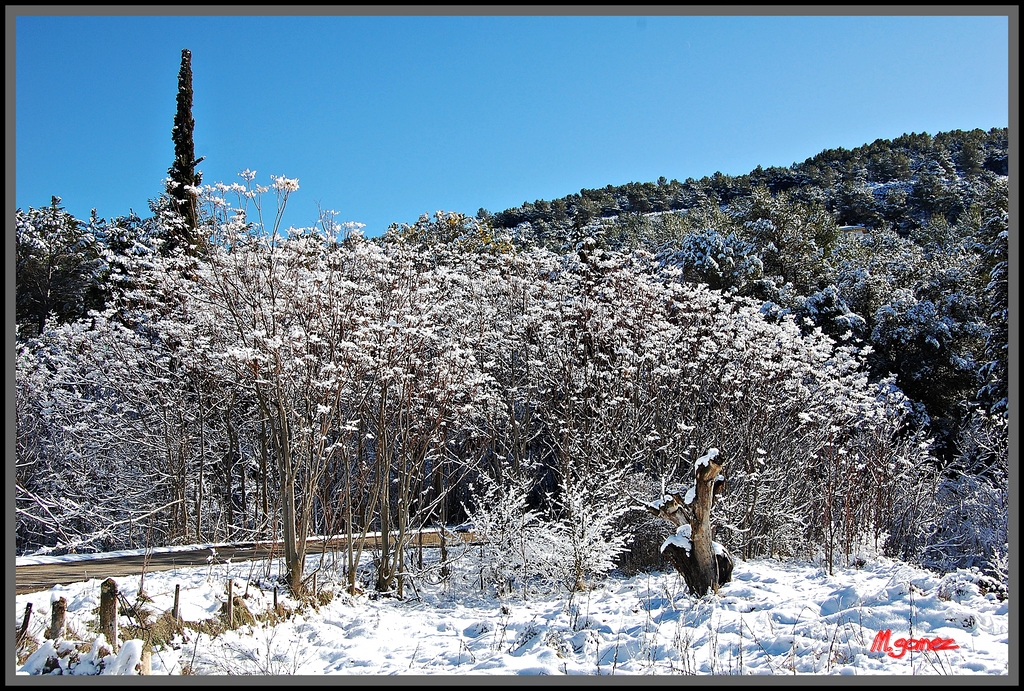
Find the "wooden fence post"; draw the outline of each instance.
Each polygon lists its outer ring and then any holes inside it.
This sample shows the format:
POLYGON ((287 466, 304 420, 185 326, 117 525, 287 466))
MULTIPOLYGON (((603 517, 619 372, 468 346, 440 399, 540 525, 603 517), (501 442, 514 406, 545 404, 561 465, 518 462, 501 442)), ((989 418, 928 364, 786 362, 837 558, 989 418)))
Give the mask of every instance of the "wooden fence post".
POLYGON ((172 612, 172 616, 176 624, 180 623, 180 584, 176 584, 175 587, 174 602, 172 612))
POLYGON ((229 579, 227 585, 227 594, 228 598, 227 603, 227 616, 229 628, 234 628, 233 611, 233 579, 229 579))
POLYGON ((64 634, 67 602, 66 598, 60 597, 59 599, 51 603, 51 625, 45 635, 47 639, 57 640, 63 637, 64 634))
POLYGON ((31 602, 27 603, 22 623, 16 638, 16 644, 20 645, 27 636, 30 618, 33 606, 31 602))
POLYGON ((117 629, 117 618, 118 588, 116 582, 111 578, 107 578, 101 585, 100 610, 99 614, 100 622, 100 633, 104 634, 114 653, 118 651, 117 629))

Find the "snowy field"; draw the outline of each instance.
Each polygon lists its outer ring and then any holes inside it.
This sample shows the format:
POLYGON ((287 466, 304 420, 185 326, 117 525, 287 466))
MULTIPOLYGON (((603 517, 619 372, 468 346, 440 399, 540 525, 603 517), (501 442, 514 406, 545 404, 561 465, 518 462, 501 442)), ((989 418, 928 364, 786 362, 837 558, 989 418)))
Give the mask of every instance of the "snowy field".
MULTIPOLYGON (((152 674, 361 675, 672 675, 686 674, 817 675, 1008 675, 1009 602, 980 591, 974 575, 964 571, 942 577, 889 559, 873 558, 861 568, 836 569, 833 576, 813 564, 765 560, 737 563, 733 580, 715 596, 698 601, 686 595, 682 581, 674 572, 611 578, 567 602, 566 593, 495 598, 491 588, 481 593, 479 574, 467 559, 444 584, 417 580, 403 599, 336 593, 314 606, 279 596, 280 616, 272 616, 276 563, 224 563, 214 558, 208 566, 145 575, 146 608, 157 615, 172 608, 175 585, 180 585, 184 635, 175 635, 152 653, 152 674), (229 577, 257 621, 229 630, 217 627, 229 577), (871 651, 879 631, 890 631, 888 651, 871 651)), ((15 662, 17 673, 133 673, 142 643, 127 643, 117 657, 94 645, 100 581, 94 580, 16 597, 16 628, 29 602, 34 606, 29 633, 36 652, 15 662), (43 639, 53 599, 67 598, 68 640, 53 642, 43 639)), ((116 579, 128 602, 135 603, 140 579, 136 576, 116 579)), ((318 576, 321 590, 331 594, 332 565, 325 565, 318 576)), ((124 615, 119 623, 122 634, 133 621, 124 615)), ((309 572, 322 565, 318 557, 309 558, 309 572)))

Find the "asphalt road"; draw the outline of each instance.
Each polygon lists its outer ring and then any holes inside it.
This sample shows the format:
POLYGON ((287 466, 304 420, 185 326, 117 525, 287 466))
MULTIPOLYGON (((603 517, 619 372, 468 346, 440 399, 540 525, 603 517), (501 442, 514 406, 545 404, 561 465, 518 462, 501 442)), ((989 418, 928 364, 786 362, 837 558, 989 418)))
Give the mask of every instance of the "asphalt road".
MULTIPOLYGON (((85 560, 54 564, 16 566, 16 595, 50 589, 57 585, 64 585, 96 578, 119 577, 186 567, 207 566, 211 551, 209 547, 192 550, 129 556, 96 557, 85 560)), ((238 562, 282 555, 282 542, 251 542, 216 546, 216 557, 219 564, 227 560, 238 562)), ((436 546, 441 542, 437 531, 425 531, 412 539, 410 545, 436 546)), ((324 548, 324 539, 307 540, 307 555, 315 554, 324 548)), ((346 538, 332 538, 327 540, 327 550, 343 549, 347 543, 346 538)), ((472 533, 462 532, 454 534, 464 542, 473 543, 475 539, 472 533)), ((365 549, 379 546, 379 537, 366 537, 365 549)))

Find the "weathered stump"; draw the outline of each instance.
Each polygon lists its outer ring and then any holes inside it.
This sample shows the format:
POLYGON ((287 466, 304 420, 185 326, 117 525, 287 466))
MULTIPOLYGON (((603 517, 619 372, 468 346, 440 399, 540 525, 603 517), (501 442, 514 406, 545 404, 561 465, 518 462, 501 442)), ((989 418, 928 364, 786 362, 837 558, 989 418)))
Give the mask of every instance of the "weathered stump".
POLYGON ((117 627, 118 614, 117 610, 118 592, 118 587, 114 579, 108 578, 101 585, 100 612, 99 610, 100 631, 106 638, 114 653, 118 651, 117 627))
POLYGON ((714 558, 714 572, 704 569, 692 555, 692 550, 689 554, 685 549, 674 544, 668 544, 662 553, 673 567, 682 575, 690 592, 699 597, 710 591, 715 593, 720 586, 731 581, 734 563, 727 550, 721 548, 722 553, 715 553, 714 558))
POLYGON ((45 634, 47 639, 56 640, 62 638, 64 634, 66 617, 67 601, 65 597, 60 597, 59 599, 51 603, 51 625, 45 634))
POLYGON ((651 513, 672 523, 677 527, 676 535, 669 539, 663 547, 662 553, 683 577, 691 594, 701 598, 709 592, 717 592, 721 585, 731 580, 733 561, 727 550, 712 539, 711 510, 715 499, 725 487, 724 477, 719 474, 725 463, 719 460, 718 449, 711 448, 707 454, 696 461, 694 471, 694 484, 684 495, 670 494, 646 507, 651 513))

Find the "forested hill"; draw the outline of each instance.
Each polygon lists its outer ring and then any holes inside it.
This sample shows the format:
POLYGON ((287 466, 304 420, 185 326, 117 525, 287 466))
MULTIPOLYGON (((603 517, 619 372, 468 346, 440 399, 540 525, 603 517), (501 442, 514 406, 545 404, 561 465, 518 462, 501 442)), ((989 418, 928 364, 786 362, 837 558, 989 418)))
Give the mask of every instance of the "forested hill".
POLYGON ((510 229, 529 222, 540 238, 561 238, 574 226, 584 225, 600 217, 695 209, 711 200, 723 205, 751 195, 755 188, 764 187, 773 194, 787 191, 793 200, 820 204, 841 225, 866 224, 872 227, 890 226, 905 233, 924 225, 937 213, 953 224, 974 204, 980 200, 998 177, 1008 175, 1008 129, 994 128, 987 132, 982 131, 906 134, 893 140, 880 139, 855 149, 830 149, 789 167, 759 167, 747 175, 731 176, 719 173, 696 180, 665 180, 588 189, 551 201, 539 200, 493 214, 480 210, 495 226, 510 229))

